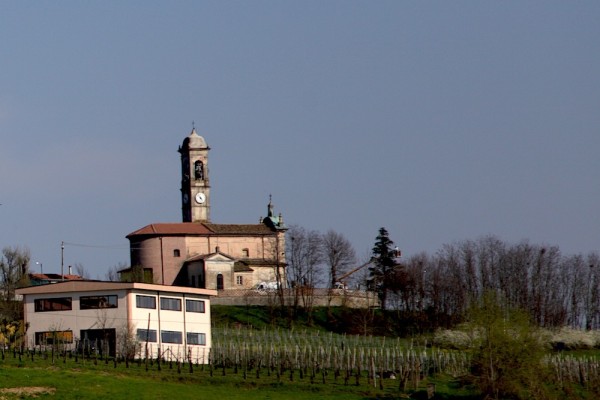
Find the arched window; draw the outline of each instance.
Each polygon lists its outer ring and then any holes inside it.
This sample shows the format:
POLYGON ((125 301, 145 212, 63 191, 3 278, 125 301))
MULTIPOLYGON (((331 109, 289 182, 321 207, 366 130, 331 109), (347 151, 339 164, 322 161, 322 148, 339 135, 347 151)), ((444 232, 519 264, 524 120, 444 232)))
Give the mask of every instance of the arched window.
POLYGON ((199 160, 194 163, 194 171, 195 179, 198 180, 204 180, 204 167, 202 161, 199 160))
POLYGON ((224 283, 223 276, 222 274, 218 274, 217 277, 217 290, 223 290, 224 288, 224 283))
POLYGON ((180 250, 178 249, 174 249, 173 252, 173 256, 176 257, 180 257, 180 250))

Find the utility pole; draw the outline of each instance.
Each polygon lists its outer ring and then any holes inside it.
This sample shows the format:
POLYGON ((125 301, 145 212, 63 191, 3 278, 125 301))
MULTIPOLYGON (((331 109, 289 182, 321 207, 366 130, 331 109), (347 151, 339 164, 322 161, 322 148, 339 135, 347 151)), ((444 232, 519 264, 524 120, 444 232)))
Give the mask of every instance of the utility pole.
POLYGON ((61 280, 64 281, 64 241, 61 241, 61 280))

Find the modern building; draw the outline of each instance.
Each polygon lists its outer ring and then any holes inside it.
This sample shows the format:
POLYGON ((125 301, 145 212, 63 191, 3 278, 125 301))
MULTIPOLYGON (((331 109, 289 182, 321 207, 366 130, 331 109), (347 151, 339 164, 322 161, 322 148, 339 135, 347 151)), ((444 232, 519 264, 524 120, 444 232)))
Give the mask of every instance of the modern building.
POLYGON ((210 149, 204 138, 193 129, 190 135, 186 137, 178 150, 181 158, 181 200, 182 222, 170 223, 154 223, 143 227, 127 235, 130 242, 131 269, 121 271, 122 278, 141 268, 145 281, 161 284, 221 290, 236 289, 247 289, 263 282, 276 282, 284 287, 285 281, 285 227, 281 214, 275 216, 271 199, 268 204, 266 217, 257 224, 217 224, 210 221, 211 196, 210 175, 208 153, 210 149))
POLYGON ((179 287, 140 283, 89 281, 66 281, 50 284, 17 289, 16 294, 23 296, 24 312, 24 322, 29 325, 25 342, 28 347, 61 346, 67 349, 85 349, 111 355, 143 357, 148 356, 157 357, 160 352, 162 358, 185 359, 191 357, 194 362, 206 363, 211 345, 210 296, 216 295, 217 291, 187 287, 179 287))

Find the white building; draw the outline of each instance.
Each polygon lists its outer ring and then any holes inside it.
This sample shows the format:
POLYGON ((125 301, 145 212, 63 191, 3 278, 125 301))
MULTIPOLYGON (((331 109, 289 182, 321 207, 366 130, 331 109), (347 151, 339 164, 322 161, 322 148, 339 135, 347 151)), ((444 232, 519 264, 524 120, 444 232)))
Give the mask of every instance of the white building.
POLYGON ((89 281, 66 281, 58 283, 17 289, 16 293, 23 296, 25 323, 30 324, 26 334, 27 347, 63 344, 69 350, 78 346, 100 348, 101 342, 103 351, 108 347, 108 354, 112 356, 132 351, 131 343, 135 342, 135 357, 145 357, 147 348, 149 356, 157 357, 159 348, 163 359, 186 359, 191 356, 194 362, 207 363, 211 340, 210 297, 218 294, 216 290, 138 283, 89 281))

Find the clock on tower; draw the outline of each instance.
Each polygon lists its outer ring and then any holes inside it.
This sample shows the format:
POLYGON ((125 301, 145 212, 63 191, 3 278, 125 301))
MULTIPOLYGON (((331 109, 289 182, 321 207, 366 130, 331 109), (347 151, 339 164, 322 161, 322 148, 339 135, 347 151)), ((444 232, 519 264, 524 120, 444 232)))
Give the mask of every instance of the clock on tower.
POLYGON ((198 135, 194 128, 189 136, 184 139, 183 143, 178 150, 181 155, 182 176, 181 183, 182 205, 182 216, 183 222, 210 222, 210 188, 208 172, 208 152, 210 149, 207 145, 205 140, 202 136, 198 135))

